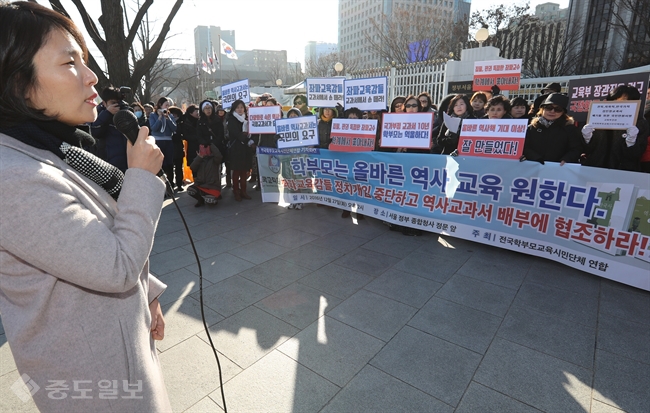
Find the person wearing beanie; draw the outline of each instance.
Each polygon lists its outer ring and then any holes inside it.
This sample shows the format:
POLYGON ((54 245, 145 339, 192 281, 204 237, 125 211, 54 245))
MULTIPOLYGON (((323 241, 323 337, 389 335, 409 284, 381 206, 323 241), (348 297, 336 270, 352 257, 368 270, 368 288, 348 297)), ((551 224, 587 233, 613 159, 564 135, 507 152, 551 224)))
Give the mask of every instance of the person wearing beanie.
POLYGON ((520 160, 536 161, 544 164, 545 161, 558 162, 562 165, 566 163, 577 163, 583 150, 583 143, 578 130, 574 125, 574 119, 566 114, 569 101, 568 97, 559 93, 553 93, 548 96, 546 100, 542 102, 539 111, 527 129, 524 146, 524 154, 520 160))

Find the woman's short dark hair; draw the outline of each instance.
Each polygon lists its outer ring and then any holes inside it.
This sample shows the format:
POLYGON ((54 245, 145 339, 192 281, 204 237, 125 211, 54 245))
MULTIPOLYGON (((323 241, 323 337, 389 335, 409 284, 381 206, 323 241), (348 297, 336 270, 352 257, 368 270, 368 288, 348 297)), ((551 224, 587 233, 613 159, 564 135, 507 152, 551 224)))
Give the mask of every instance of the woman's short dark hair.
POLYGON ((460 100, 461 100, 465 103, 466 107, 466 112, 471 115, 473 115, 473 109, 471 105, 470 101, 467 95, 461 94, 456 94, 451 100, 448 107, 447 112, 451 116, 454 112, 454 107, 456 103, 460 100))
POLYGON ((501 95, 499 95, 492 97, 488 102, 486 107, 486 111, 490 111, 488 110, 493 106, 502 105, 506 113, 509 114, 511 107, 510 101, 505 96, 501 95))
POLYGON ((26 92, 32 90, 36 85, 36 74, 33 60, 38 51, 43 47, 48 40, 50 33, 57 29, 68 33, 75 39, 82 51, 84 62, 87 63, 88 55, 86 44, 80 31, 70 19, 57 12, 33 2, 22 1, 11 3, 0 2, 0 71, 0 126, 8 126, 26 121, 30 119, 47 120, 54 120, 44 114, 44 110, 39 110, 29 107, 25 97, 26 92))
POLYGON ((363 112, 359 109, 356 107, 352 107, 344 111, 344 114, 345 118, 349 118, 350 113, 351 114, 355 114, 359 120, 363 118, 363 112))
POLYGON ((611 101, 616 100, 623 96, 623 95, 627 95, 627 100, 640 100, 641 98, 640 93, 637 88, 627 85, 620 85, 610 91, 606 99, 611 101))

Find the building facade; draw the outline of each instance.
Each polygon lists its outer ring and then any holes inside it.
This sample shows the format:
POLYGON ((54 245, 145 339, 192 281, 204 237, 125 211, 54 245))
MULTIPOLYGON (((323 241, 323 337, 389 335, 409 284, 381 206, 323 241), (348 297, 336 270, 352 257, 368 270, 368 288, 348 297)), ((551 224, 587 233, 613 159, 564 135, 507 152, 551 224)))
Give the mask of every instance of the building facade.
MULTIPOLYGON (((221 50, 219 37, 232 46, 237 51, 235 31, 233 30, 223 30, 218 26, 198 26, 194 29, 195 53, 196 64, 200 65, 203 58, 207 62, 207 54, 212 52, 213 47, 220 61, 230 59, 221 59, 226 56, 221 54, 221 50)), ((225 67, 232 67, 232 64, 224 61, 225 67)))
POLYGON ((313 41, 309 41, 305 47, 305 62, 313 61, 324 55, 338 52, 338 44, 334 43, 329 43, 313 41))
MULTIPOLYGON (((366 35, 372 38, 377 36, 377 26, 381 27, 386 18, 390 18, 396 10, 405 10, 411 13, 434 13, 444 19, 457 22, 461 20, 469 22, 469 10, 471 6, 471 0, 339 0, 339 34, 338 39, 339 51, 357 62, 359 69, 381 66, 387 63, 383 61, 378 53, 373 51, 367 44, 366 35), (372 20, 378 23, 373 25, 372 20)), ((410 39, 415 42, 423 39, 410 39)))
POLYGON ((576 47, 583 52, 584 56, 578 70, 578 74, 600 73, 636 67, 647 64, 650 53, 650 38, 647 27, 650 23, 650 2, 646 0, 572 0, 569 7, 568 18, 569 31, 573 27, 583 28, 584 36, 576 47))

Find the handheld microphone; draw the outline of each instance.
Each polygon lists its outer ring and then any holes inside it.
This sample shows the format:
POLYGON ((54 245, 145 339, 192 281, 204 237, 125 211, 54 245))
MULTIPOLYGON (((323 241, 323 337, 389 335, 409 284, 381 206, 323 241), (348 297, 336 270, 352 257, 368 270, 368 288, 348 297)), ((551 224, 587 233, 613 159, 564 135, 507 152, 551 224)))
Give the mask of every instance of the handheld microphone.
MULTIPOLYGON (((140 128, 137 118, 133 112, 127 109, 123 109, 125 110, 120 110, 115 114, 113 119, 113 123, 117 130, 121 132, 133 145, 135 145, 139 132, 140 128)), ((162 169, 158 172, 157 176, 163 177, 166 175, 162 169)))
POLYGON ((134 113, 129 110, 119 110, 114 116, 113 123, 118 131, 119 131, 134 145, 135 145, 139 132, 140 128, 137 118, 134 113))

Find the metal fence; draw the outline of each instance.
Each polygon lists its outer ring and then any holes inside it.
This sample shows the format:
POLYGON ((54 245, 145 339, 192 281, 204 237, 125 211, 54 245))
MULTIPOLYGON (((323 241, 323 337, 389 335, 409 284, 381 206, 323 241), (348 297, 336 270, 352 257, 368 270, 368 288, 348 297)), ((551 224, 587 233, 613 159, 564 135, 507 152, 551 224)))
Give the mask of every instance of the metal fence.
POLYGON ((417 95, 422 92, 427 91, 431 96, 433 103, 439 102, 444 98, 446 91, 445 70, 446 72, 446 60, 420 62, 408 64, 369 69, 353 72, 348 74, 349 77, 354 79, 386 76, 388 79, 388 102, 390 103, 394 97, 399 96, 417 95))
MULTIPOLYGON (((446 61, 429 61, 361 70, 349 73, 348 77, 353 79, 386 76, 388 80, 388 99, 389 105, 394 97, 399 96, 417 95, 424 91, 430 93, 434 104, 440 103, 447 93, 446 71, 447 67, 446 61)), ((587 78, 621 74, 640 73, 650 71, 650 65, 636 68, 616 72, 548 78, 535 78, 521 79, 519 90, 509 91, 508 96, 513 97, 520 96, 531 102, 541 94, 541 90, 549 83, 556 82, 562 86, 562 93, 568 93, 568 84, 571 79, 587 78)), ((473 65, 472 61, 467 63, 473 65)))

